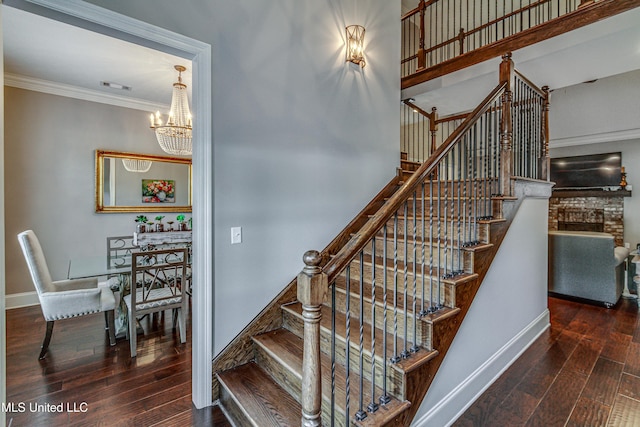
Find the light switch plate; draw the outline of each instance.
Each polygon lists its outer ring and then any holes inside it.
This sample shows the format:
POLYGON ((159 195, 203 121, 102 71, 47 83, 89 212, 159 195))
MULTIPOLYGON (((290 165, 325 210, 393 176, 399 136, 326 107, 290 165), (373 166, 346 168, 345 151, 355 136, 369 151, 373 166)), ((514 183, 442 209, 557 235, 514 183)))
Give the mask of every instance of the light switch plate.
POLYGON ((242 231, 241 227, 231 227, 231 244, 238 244, 242 242, 242 231))

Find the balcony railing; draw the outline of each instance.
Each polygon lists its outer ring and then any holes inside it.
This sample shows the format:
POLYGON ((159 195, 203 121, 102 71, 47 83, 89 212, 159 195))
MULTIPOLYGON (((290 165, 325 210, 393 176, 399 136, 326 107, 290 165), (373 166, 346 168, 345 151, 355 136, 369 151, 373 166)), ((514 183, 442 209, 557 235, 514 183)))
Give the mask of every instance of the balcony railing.
POLYGON ((402 77, 415 73, 418 70, 432 67, 463 54, 493 43, 577 10, 580 6, 594 2, 581 0, 434 0, 427 1, 421 0, 419 6, 402 17, 402 77))

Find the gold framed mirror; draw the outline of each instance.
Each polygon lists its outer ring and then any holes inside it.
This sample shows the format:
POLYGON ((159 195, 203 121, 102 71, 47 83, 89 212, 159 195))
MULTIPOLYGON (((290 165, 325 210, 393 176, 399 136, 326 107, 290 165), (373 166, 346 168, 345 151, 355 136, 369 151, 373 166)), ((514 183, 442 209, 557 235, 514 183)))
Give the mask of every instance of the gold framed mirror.
POLYGON ((190 158, 184 158, 143 154, 127 152, 96 150, 95 161, 95 213, 176 212, 192 212, 192 162, 190 158))

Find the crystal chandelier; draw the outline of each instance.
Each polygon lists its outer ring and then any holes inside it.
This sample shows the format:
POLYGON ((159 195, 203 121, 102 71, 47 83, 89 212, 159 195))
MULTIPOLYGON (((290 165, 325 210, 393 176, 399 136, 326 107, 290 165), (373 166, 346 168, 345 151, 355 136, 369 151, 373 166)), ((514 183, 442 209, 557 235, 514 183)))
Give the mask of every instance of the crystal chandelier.
POLYGON ((124 167, 127 171, 132 172, 143 173, 149 171, 153 162, 148 160, 135 159, 123 158, 122 161, 124 167))
POLYGON ((156 136, 159 144, 163 150, 169 154, 176 155, 192 155, 192 118, 188 104, 187 91, 187 86, 182 83, 181 73, 187 69, 179 64, 174 67, 179 72, 178 81, 173 84, 173 93, 170 112, 167 119, 167 123, 163 124, 159 110, 155 115, 151 114, 151 128, 155 130, 156 136))

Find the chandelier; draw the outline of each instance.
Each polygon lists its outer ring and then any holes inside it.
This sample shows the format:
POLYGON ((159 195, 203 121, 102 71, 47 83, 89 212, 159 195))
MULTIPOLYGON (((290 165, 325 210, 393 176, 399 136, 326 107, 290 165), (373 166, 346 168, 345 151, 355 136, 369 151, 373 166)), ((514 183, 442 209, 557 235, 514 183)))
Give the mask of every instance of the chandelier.
POLYGON ((127 171, 132 172, 143 173, 149 171, 153 161, 137 159, 123 158, 122 161, 124 167, 127 171))
POLYGON ((174 155, 192 155, 192 118, 188 104, 187 91, 187 86, 182 83, 181 73, 187 69, 179 64, 174 67, 178 72, 178 81, 173 84, 173 92, 171 104, 171 109, 167 118, 167 123, 163 124, 159 110, 155 115, 151 114, 151 128, 154 129, 159 144, 166 153, 174 155))

